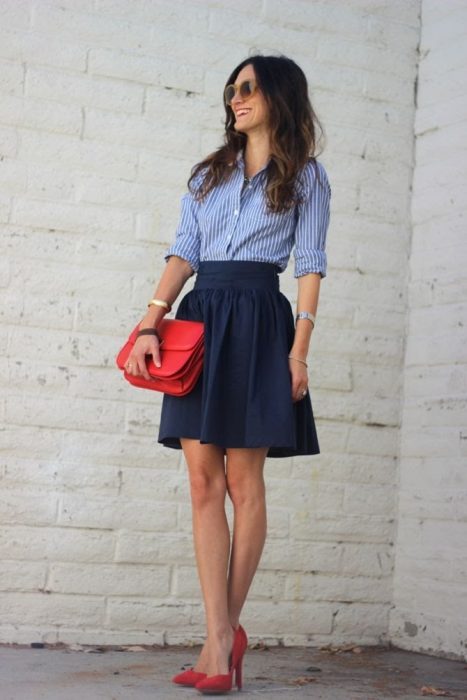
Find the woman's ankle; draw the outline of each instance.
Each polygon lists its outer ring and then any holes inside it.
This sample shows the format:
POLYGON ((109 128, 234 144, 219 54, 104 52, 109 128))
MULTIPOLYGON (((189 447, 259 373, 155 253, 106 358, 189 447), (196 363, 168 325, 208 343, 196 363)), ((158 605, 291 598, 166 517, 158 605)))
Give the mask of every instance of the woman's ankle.
POLYGON ((239 624, 239 619, 233 620, 231 618, 230 624, 231 622, 231 626, 234 631, 237 631, 240 623, 239 624))
POLYGON ((208 635, 208 639, 214 643, 212 644, 221 644, 226 641, 230 641, 235 631, 230 624, 225 627, 220 627, 213 630, 208 635))

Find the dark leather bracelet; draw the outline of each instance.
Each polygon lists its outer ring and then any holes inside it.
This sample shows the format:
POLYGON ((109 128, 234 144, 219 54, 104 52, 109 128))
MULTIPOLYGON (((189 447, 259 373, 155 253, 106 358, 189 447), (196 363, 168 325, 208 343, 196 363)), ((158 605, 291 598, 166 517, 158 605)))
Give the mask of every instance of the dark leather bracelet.
POLYGON ((158 332, 155 328, 145 328, 147 329, 142 329, 138 331, 137 336, 137 338, 144 335, 151 335, 157 337, 157 338, 160 343, 161 339, 160 336, 158 332))

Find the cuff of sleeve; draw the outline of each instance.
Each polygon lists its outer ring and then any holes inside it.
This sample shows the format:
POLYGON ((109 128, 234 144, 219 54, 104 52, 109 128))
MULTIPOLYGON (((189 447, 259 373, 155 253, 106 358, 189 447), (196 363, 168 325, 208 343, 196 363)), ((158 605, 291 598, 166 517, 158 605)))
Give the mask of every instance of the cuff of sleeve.
POLYGON ((199 260, 188 253, 184 253, 183 251, 176 248, 171 248, 165 253, 164 257, 166 261, 166 263, 171 256, 175 255, 185 260, 189 263, 192 268, 194 272, 197 272, 199 267, 199 260))
POLYGON ((323 279, 327 274, 327 259, 326 252, 321 250, 316 249, 312 251, 309 251, 306 255, 296 258, 294 277, 297 278, 306 274, 313 273, 319 273, 323 279))

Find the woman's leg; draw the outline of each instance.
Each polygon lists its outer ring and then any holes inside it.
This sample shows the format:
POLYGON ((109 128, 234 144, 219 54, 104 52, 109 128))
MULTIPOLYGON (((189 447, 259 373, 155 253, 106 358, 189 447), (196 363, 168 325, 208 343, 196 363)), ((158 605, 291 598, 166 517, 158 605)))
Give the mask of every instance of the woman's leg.
POLYGON ((205 606, 207 629, 207 642, 204 646, 194 670, 212 675, 228 673, 228 658, 233 642, 233 632, 229 618, 227 588, 227 576, 230 548, 230 534, 225 509, 226 481, 224 457, 224 449, 210 444, 202 444, 197 440, 181 438, 181 442, 188 467, 191 493, 194 544, 199 576, 205 606))
POLYGON ((227 448, 226 472, 228 492, 234 506, 234 529, 228 579, 228 606, 231 624, 237 628, 241 611, 261 557, 266 536, 267 518, 263 469, 268 448, 227 448))

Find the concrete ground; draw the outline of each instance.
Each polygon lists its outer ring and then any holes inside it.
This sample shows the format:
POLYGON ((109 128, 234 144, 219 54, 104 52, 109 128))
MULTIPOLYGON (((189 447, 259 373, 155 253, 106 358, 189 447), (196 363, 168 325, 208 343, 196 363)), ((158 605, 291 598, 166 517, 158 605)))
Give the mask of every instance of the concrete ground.
MULTIPOLYGON (((244 687, 241 697, 260 697, 282 700, 306 698, 317 700, 375 700, 394 698, 413 700, 426 696, 439 696, 467 700, 467 663, 399 650, 373 647, 357 647, 321 649, 272 647, 248 650, 244 662, 244 687)), ((171 676, 192 664, 198 653, 197 648, 122 647, 118 648, 84 647, 75 649, 50 647, 38 648, 16 645, 0 645, 0 700, 142 700, 146 699, 185 700, 202 697, 195 689, 175 687, 170 681, 171 676)))

